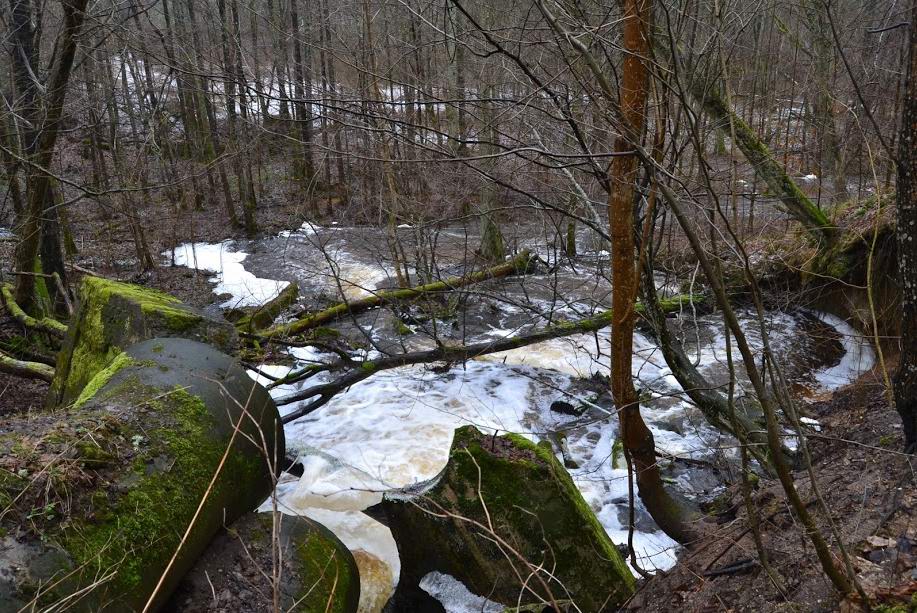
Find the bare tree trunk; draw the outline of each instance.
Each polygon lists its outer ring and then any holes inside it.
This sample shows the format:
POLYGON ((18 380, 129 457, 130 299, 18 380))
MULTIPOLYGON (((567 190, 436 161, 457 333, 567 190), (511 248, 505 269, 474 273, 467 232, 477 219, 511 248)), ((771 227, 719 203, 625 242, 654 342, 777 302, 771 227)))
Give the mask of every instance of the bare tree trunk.
POLYGON ((328 0, 320 0, 321 17, 325 43, 327 47, 325 51, 327 67, 327 74, 331 93, 330 100, 332 107, 330 111, 331 120, 334 125, 333 134, 333 139, 335 151, 334 156, 338 175, 337 180, 343 186, 346 182, 341 132, 341 118, 337 108, 339 103, 336 97, 337 88, 334 55, 332 45, 328 0))
MULTIPOLYGON (((250 146, 254 145, 251 139, 250 118, 248 99, 246 95, 246 82, 241 59, 241 35, 239 11, 237 0, 231 0, 230 6, 232 25, 232 35, 233 45, 236 49, 235 60, 235 73, 238 86, 239 104, 241 119, 239 134, 243 141, 250 146)), ((247 156, 245 160, 239 162, 239 195, 242 200, 243 216, 243 221, 246 232, 250 237, 257 233, 257 226, 256 215, 257 201, 251 168, 252 164, 251 156, 247 156)), ((255 115, 253 110, 250 115, 255 115)))
POLYGON ((848 195, 846 185, 845 162, 837 135, 834 107, 830 85, 835 66, 835 51, 831 36, 830 25, 826 16, 827 5, 820 0, 807 0, 804 5, 812 38, 812 49, 814 57, 813 69, 816 87, 815 98, 813 105, 815 129, 819 158, 819 178, 829 173, 832 175, 834 184, 834 197, 836 201, 846 199, 848 195))
MULTIPOLYGON (((612 289, 611 363, 611 389, 619 417, 623 447, 634 465, 639 494, 647 509, 660 528, 675 539, 685 543, 696 534, 688 524, 683 507, 671 497, 664 487, 656 459, 654 437, 641 416, 639 396, 633 384, 632 363, 634 327, 636 318, 635 303, 637 298, 639 271, 636 258, 634 206, 637 199, 638 157, 633 155, 615 155, 610 166, 609 177, 612 186, 608 206, 611 243, 612 289)), ((644 111, 648 95, 648 71, 644 62, 648 61, 652 8, 652 0, 625 0, 623 23, 624 62, 620 82, 620 100, 621 114, 631 138, 639 139, 644 131, 645 118, 644 111)), ((634 143, 623 135, 615 140, 615 152, 622 153, 632 151, 634 143)))
MULTIPOLYGON (((42 241, 42 221, 48 208, 54 211, 53 200, 49 198, 51 177, 41 169, 48 169, 53 159, 60 123, 76 50, 76 40, 82 26, 87 0, 64 0, 62 4, 63 12, 63 25, 57 41, 57 54, 46 86, 45 111, 35 143, 34 154, 30 156, 34 166, 29 172, 27 205, 22 222, 19 226, 19 238, 14 257, 14 269, 23 272, 34 272, 42 241)), ((27 312, 36 312, 38 305, 36 294, 35 276, 29 274, 17 275, 15 291, 16 302, 27 312)), ((27 10, 24 17, 32 19, 27 10)), ((22 70, 30 70, 27 65, 22 70)))
POLYGON ((902 419, 906 449, 911 453, 917 452, 917 240, 917 148, 917 70, 917 1, 912 1, 909 54, 898 151, 897 190, 897 234, 898 284, 901 295, 903 316, 901 328, 901 357, 894 383, 895 406, 902 419))
POLYGON ((303 58, 301 37, 300 18, 298 12, 298 0, 290 0, 290 14, 293 50, 294 90, 296 98, 294 105, 302 143, 302 162, 301 171, 304 184, 308 184, 315 174, 312 157, 312 118, 306 103, 306 96, 311 97, 311 86, 307 93, 303 87, 307 81, 303 58))

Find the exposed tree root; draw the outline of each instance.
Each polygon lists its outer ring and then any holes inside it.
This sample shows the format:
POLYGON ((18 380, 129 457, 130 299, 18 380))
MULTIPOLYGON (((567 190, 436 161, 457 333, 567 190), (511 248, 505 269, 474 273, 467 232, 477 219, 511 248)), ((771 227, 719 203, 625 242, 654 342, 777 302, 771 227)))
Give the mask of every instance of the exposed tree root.
POLYGON ((67 325, 48 317, 40 318, 36 318, 29 315, 17 304, 13 296, 12 287, 8 284, 3 284, 0 288, 0 294, 4 306, 9 314, 27 328, 31 330, 36 330, 48 333, 57 338, 63 338, 67 330, 67 325))
POLYGON ((50 383, 54 375, 54 368, 43 363, 18 360, 0 351, 0 371, 16 376, 25 378, 41 380, 50 383))

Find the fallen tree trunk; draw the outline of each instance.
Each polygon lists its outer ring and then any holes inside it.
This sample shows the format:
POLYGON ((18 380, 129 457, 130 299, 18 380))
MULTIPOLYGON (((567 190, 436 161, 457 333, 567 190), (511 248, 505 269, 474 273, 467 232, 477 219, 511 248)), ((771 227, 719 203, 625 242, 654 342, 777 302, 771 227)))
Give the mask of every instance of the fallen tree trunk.
POLYGON ((32 362, 19 360, 0 351, 0 371, 12 375, 25 378, 41 380, 50 383, 54 375, 54 368, 45 364, 38 362, 32 362))
POLYGON ((240 318, 235 323, 236 328, 241 331, 250 334, 269 327, 273 324, 275 319, 296 301, 299 295, 299 286, 295 283, 290 283, 280 293, 277 297, 260 306, 245 310, 240 318))
MULTIPOLYGON (((285 424, 310 413, 324 405, 337 393, 381 371, 404 366, 437 362, 461 362, 484 355, 518 348, 556 338, 597 331, 610 326, 613 315, 612 310, 607 310, 593 317, 559 323, 519 336, 459 346, 441 346, 432 350, 411 352, 384 357, 377 360, 357 362, 340 360, 331 364, 311 366, 272 383, 269 388, 298 381, 323 371, 350 370, 335 381, 310 387, 277 399, 276 404, 281 406, 313 398, 310 403, 291 412, 282 418, 285 424)), ((700 299, 695 296, 677 296, 660 301, 660 308, 666 311, 675 311, 684 304, 700 299)), ((637 304, 636 309, 639 314, 644 311, 643 304, 637 304)))
POLYGON ((785 209, 791 216, 802 224, 812 238, 821 245, 830 245, 836 238, 836 230, 827 217, 800 189, 774 157, 771 151, 746 122, 731 110, 724 99, 704 81, 698 79, 692 87, 692 94, 702 105, 705 110, 723 130, 733 129, 737 145, 754 169, 757 176, 767 184, 768 188, 780 201, 785 209))
MULTIPOLYGON (((643 312, 653 329, 667 365, 686 394, 701 412, 708 423, 722 432, 730 433, 737 438, 740 444, 747 445, 749 451, 770 473, 774 471, 773 462, 768 452, 766 427, 752 418, 750 402, 757 405, 753 400, 748 398, 736 403, 734 419, 737 427, 733 428, 730 418, 731 409, 727 398, 697 370, 680 345, 673 336, 666 322, 665 311, 658 297, 651 274, 644 276, 643 289, 643 312)), ((789 461, 793 454, 784 448, 784 458, 789 461)), ((645 266, 651 271, 648 260, 645 266)))
POLYGON ((290 323, 272 327, 263 332, 266 341, 274 337, 290 336, 318 327, 349 314, 361 313, 390 303, 413 300, 426 295, 442 292, 446 292, 486 281, 520 273, 527 270, 534 256, 528 250, 524 250, 511 260, 495 266, 461 277, 455 277, 417 287, 380 291, 368 297, 349 302, 343 302, 324 310, 304 317, 290 323))

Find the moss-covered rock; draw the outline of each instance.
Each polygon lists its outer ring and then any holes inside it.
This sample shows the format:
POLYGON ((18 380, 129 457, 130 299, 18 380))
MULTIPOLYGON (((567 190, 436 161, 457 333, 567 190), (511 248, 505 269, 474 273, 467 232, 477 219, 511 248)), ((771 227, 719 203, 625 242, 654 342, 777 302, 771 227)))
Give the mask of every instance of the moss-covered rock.
POLYGON ((273 610, 273 585, 270 577, 275 575, 275 560, 279 559, 279 581, 278 592, 281 610, 303 613, 352 613, 357 610, 360 592, 359 574, 353 555, 329 530, 305 517, 277 514, 269 513, 249 513, 221 531, 181 582, 166 608, 177 613, 197 613, 214 605, 213 593, 221 600, 215 605, 223 609, 240 612, 273 610), (274 557, 274 534, 279 558, 274 557))
POLYGON ((64 406, 78 399, 85 386, 130 345, 154 337, 180 337, 205 342, 231 354, 235 350, 238 342, 236 331, 231 324, 185 305, 172 296, 156 290, 94 277, 86 277, 81 284, 77 309, 72 319, 58 357, 55 375, 48 398, 49 406, 64 406))
POLYGON ((133 611, 142 609, 175 554, 174 562, 161 587, 153 611, 159 608, 221 527, 253 509, 268 496, 284 456, 284 439, 279 414, 266 390, 252 381, 235 360, 207 345, 186 339, 155 338, 127 348, 118 369, 98 373, 106 378, 91 397, 62 410, 59 423, 49 429, 41 446, 12 441, 7 446, 9 453, 25 455, 35 448, 31 467, 24 458, 22 471, 31 478, 19 480, 22 494, 7 490, 9 499, 27 503, 11 505, 0 526, 15 537, 16 546, 0 547, 0 567, 11 564, 25 547, 33 558, 46 561, 20 576, 0 576, 0 597, 20 606, 35 600, 38 609, 76 593, 82 593, 73 608, 79 611, 133 611), (45 501, 44 513, 36 514, 34 498, 26 491, 39 471, 63 476, 50 490, 61 491, 61 500, 45 501), (179 548, 182 537, 196 515, 184 544, 179 548))
POLYGON ((434 487, 420 497, 406 501, 386 499, 382 507, 399 549, 402 566, 396 601, 413 602, 420 579, 430 571, 439 571, 454 576, 474 592, 501 603, 515 606, 521 594, 521 604, 531 604, 548 597, 548 589, 556 600, 572 599, 584 611, 610 610, 625 601, 634 591, 634 578, 568 474, 547 445, 538 445, 512 434, 501 437, 486 436, 471 426, 457 429, 446 468, 434 487))

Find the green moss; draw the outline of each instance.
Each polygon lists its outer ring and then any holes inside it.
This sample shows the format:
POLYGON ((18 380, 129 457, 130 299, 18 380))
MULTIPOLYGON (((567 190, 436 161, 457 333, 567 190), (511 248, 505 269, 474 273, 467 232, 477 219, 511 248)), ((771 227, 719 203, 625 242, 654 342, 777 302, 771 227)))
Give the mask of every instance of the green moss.
POLYGON ((77 399, 73 404, 74 408, 79 408, 95 396, 95 395, 117 372, 126 367, 134 364, 134 360, 123 353, 118 353, 108 366, 98 372, 83 389, 77 399))
MULTIPOLYGON (((455 471, 448 481, 456 491, 456 512, 468 517, 480 517, 482 512, 482 498, 501 536, 512 542, 531 542, 531 536, 525 530, 540 529, 551 546, 551 563, 560 577, 571 578, 565 573, 577 573, 586 559, 593 555, 593 549, 604 562, 607 580, 617 592, 615 601, 620 601, 634 590, 633 577, 593 512, 568 473, 555 456, 548 442, 536 444, 519 435, 509 434, 500 437, 512 445, 508 451, 505 442, 483 435, 471 426, 456 430, 448 471, 455 471), (584 553, 584 546, 591 549, 584 553)), ((602 588, 580 586, 584 591, 602 588)), ((534 556, 538 552, 523 552, 534 556)))
MULTIPOLYGON (((137 445, 140 455, 133 460, 133 471, 106 495, 97 493, 93 496, 95 518, 73 522, 58 537, 77 565, 100 572, 117 571, 108 587, 121 595, 147 593, 148 583, 157 581, 159 576, 150 576, 151 569, 163 569, 179 544, 180 537, 195 511, 211 480, 213 467, 218 465, 226 447, 214 435, 215 421, 201 399, 177 387, 165 396, 155 391, 144 390, 157 410, 155 414, 167 417, 156 429, 142 430, 142 441, 137 445)), ((229 455, 220 477, 208 500, 217 500, 222 489, 258 479, 262 471, 258 459, 239 453, 229 455)), ((124 432, 124 439, 132 440, 131 432, 124 432)), ((206 529, 201 531, 210 539, 206 529)))
POLYGON ((297 595, 298 606, 296 610, 305 613, 324 613, 328 612, 343 613, 347 606, 346 592, 353 581, 359 581, 359 577, 352 577, 348 561, 341 556, 336 547, 335 543, 317 531, 308 535, 296 543, 295 554, 298 559, 298 569, 307 576, 300 577, 302 592, 297 595))
POLYGON ((826 214, 813 203, 787 174, 782 165, 778 164, 769 148, 742 118, 735 114, 720 94, 701 80, 696 80, 693 93, 702 101, 707 112, 724 125, 730 125, 736 139, 736 143, 753 167, 757 175, 764 180, 772 194, 779 198, 788 212, 805 226, 816 242, 828 244, 833 240, 835 232, 826 214))
POLYGON ((616 438, 613 444, 612 451, 611 460, 613 469, 618 469, 620 460, 623 456, 623 442, 619 439, 616 438))
MULTIPOLYGON (((28 328, 32 330, 44 330, 61 337, 67 330, 67 326, 49 317, 34 318, 27 314, 22 309, 15 301, 13 294, 13 287, 9 284, 1 284, 0 289, 4 306, 12 316, 28 328)), ((42 277, 37 277, 36 282, 36 291, 41 312, 50 312, 50 301, 42 277)))
POLYGON ((339 331, 328 327, 317 327, 310 332, 309 337, 314 340, 319 340, 323 339, 330 340, 339 338, 341 334, 339 331))
POLYGON ((28 480, 14 473, 4 469, 0 469, 0 509, 6 509, 28 483, 28 480))
POLYGON ((204 317, 184 305, 176 298, 158 290, 87 276, 80 285, 78 318, 71 330, 59 360, 60 367, 52 385, 52 397, 55 403, 64 404, 74 399, 94 376, 109 365, 121 353, 123 345, 140 339, 148 332, 163 330, 160 336, 179 335, 192 329, 203 321, 204 317))
POLYGON ((82 463, 85 465, 96 468, 109 464, 116 458, 113 455, 101 447, 98 443, 93 440, 78 441, 74 446, 82 463))
POLYGON ((904 602, 892 604, 881 604, 871 609, 875 613, 917 613, 917 594, 913 594, 909 602, 904 602))

